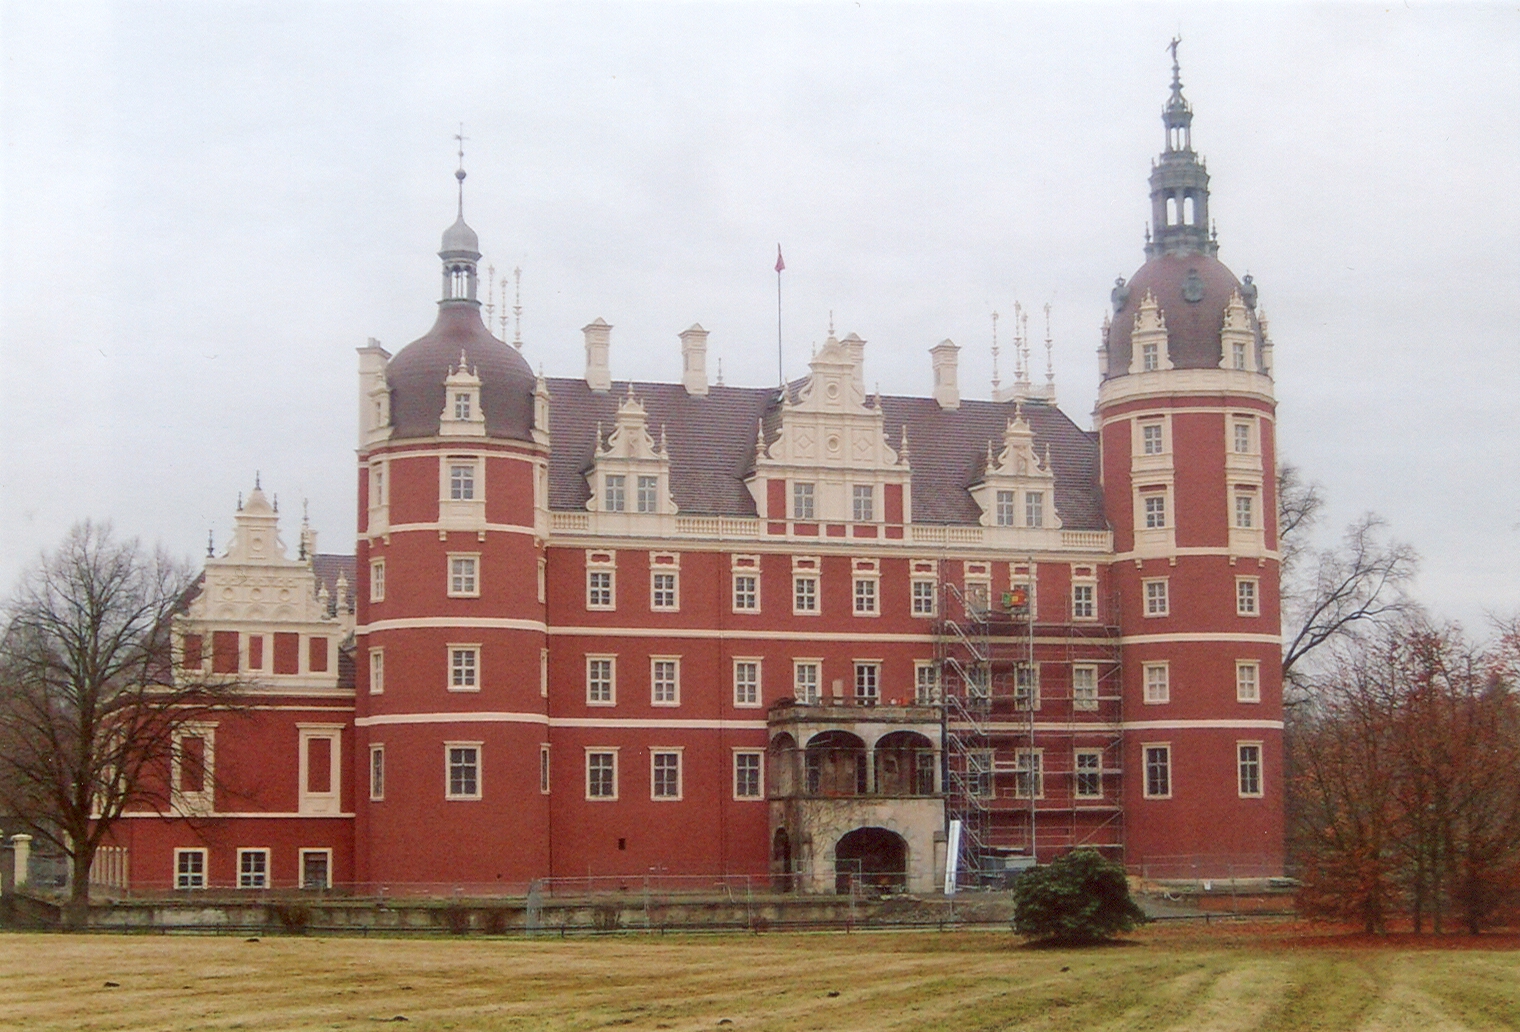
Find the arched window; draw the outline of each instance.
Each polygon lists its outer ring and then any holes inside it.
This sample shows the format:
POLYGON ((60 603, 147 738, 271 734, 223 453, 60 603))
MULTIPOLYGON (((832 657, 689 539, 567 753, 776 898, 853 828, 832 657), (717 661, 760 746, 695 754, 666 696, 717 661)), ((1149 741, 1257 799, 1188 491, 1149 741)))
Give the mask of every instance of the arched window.
POLYGON ((1184 200, 1184 205, 1183 222, 1187 225, 1197 225, 1197 213, 1195 197, 1189 193, 1184 200))

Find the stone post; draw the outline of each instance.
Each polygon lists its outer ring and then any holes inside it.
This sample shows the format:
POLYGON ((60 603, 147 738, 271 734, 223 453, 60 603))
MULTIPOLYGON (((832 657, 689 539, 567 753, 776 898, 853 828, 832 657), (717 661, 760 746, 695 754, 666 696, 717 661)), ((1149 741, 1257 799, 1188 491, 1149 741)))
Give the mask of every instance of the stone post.
POLYGON ((17 834, 12 839, 14 862, 14 883, 17 888, 24 886, 28 883, 28 873, 30 852, 32 836, 25 834, 17 834))

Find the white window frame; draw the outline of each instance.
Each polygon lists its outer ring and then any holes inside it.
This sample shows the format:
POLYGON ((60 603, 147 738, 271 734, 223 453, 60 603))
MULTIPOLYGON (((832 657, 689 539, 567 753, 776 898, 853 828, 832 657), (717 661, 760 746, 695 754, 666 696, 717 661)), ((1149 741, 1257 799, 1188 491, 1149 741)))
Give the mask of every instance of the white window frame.
POLYGON ((1261 615, 1260 588, 1260 579, 1256 577, 1236 577, 1236 616, 1256 618, 1261 615))
POLYGON ((587 569, 586 588, 586 607, 588 611, 614 611, 616 607, 616 572, 614 568, 587 569), (596 582, 603 577, 607 578, 604 586, 596 582), (605 592, 605 602, 601 597, 605 592))
POLYGON ((1150 661, 1142 663, 1142 697, 1145 705, 1161 705, 1170 703, 1169 661, 1150 661))
POLYGON ((270 885, 270 849, 266 847, 240 847, 235 850, 236 871, 236 885, 238 889, 251 889, 255 890, 268 889, 270 885), (260 857, 262 862, 258 871, 254 872, 244 871, 244 857, 260 857))
POLYGON ((874 484, 851 484, 851 513, 853 522, 875 522, 877 508, 875 504, 876 493, 874 484))
POLYGON ((733 683, 733 705, 737 708, 762 708, 764 703, 762 687, 763 659, 759 657, 732 657, 733 683), (741 668, 751 668, 752 678, 741 682, 741 668))
POLYGON ((794 521, 811 522, 817 520, 817 491, 815 482, 792 482, 792 496, 791 517, 794 521))
POLYGON ((661 655, 650 657, 650 703, 652 707, 669 708, 679 707, 681 700, 681 662, 679 656, 661 655), (661 666, 669 664, 669 678, 661 677, 661 666), (668 697, 661 699, 660 694, 662 690, 668 692, 668 697))
POLYGON ((820 596, 820 577, 817 571, 793 573, 793 615, 817 616, 821 613, 820 596), (800 605, 804 600, 803 584, 812 585, 807 589, 806 598, 811 607, 804 608, 800 605))
POLYGON ((539 657, 539 693, 541 698, 547 698, 549 693, 549 649, 541 646, 539 657))
POLYGON ((920 660, 915 662, 914 689, 915 687, 914 704, 920 706, 939 705, 943 700, 941 671, 938 662, 920 660))
POLYGON ((585 660, 586 705, 596 707, 609 707, 617 705, 617 656, 613 654, 587 654, 585 660), (602 683, 600 678, 593 679, 593 663, 607 663, 607 698, 598 698, 593 692, 593 686, 602 683))
POLYGON ((1143 799, 1171 799, 1175 793, 1175 773, 1172 761, 1172 749, 1170 742, 1141 742, 1142 787, 1143 799), (1165 792, 1153 792, 1151 775, 1152 755, 1153 750, 1160 756, 1164 765, 1165 783, 1165 792))
POLYGON ((1148 456, 1166 454, 1164 420, 1147 420, 1140 423, 1140 454, 1148 456))
POLYGON ((650 607, 653 612, 679 612, 680 606, 679 569, 669 566, 651 567, 650 576, 650 607), (669 577, 669 588, 661 588, 659 579, 669 577), (668 598, 662 599, 662 594, 668 591, 668 598))
POLYGON ((1260 662, 1255 660, 1237 660, 1235 665, 1236 669, 1236 701, 1242 703, 1259 704, 1261 700, 1260 662))
POLYGON ((937 616, 938 608, 938 580, 925 577, 913 577, 910 586, 910 608, 912 616, 933 618, 937 616), (927 600, 927 608, 922 604, 927 600), (923 591, 926 586, 927 592, 923 591))
POLYGON ((1170 615, 1169 596, 1169 578, 1148 578, 1141 581, 1143 595, 1142 600, 1143 616, 1147 618, 1162 618, 1170 615))
POLYGON ((346 725, 333 723, 312 723, 300 722, 295 725, 298 733, 298 811, 303 814, 338 816, 341 809, 343 770, 342 737, 346 725), (310 742, 324 739, 329 740, 329 792, 309 792, 310 742))
POLYGON ((456 553, 452 552, 447 554, 447 598, 472 598, 479 597, 481 584, 480 553, 456 553))
POLYGON ((539 769, 540 785, 540 794, 547 795, 551 794, 552 763, 551 746, 547 743, 540 743, 540 765, 539 769))
POLYGON ((216 723, 193 722, 184 724, 174 730, 171 756, 171 803, 178 811, 201 815, 214 812, 215 800, 215 739, 216 723), (182 742, 186 738, 199 739, 202 743, 202 788, 198 791, 187 791, 181 788, 183 759, 182 742))
POLYGON ((175 848, 173 852, 174 887, 176 891, 203 890, 209 886, 209 851, 201 846, 192 848, 175 848), (199 856, 198 870, 187 870, 185 860, 193 856, 199 856))
POLYGON ((370 560, 370 585, 369 602, 383 602, 385 598, 385 558, 370 560))
POLYGON ((879 592, 880 580, 878 576, 856 574, 853 579, 853 611, 856 616, 876 617, 880 615, 879 592))
POLYGON ((758 570, 733 570, 731 583, 732 591, 732 613, 756 614, 760 612, 760 578, 758 570), (741 591, 740 584, 741 579, 749 581, 748 590, 741 591), (741 602, 749 602, 743 606, 741 602))
POLYGON ((1095 711, 1099 709, 1100 703, 1099 671, 1097 665, 1076 663, 1071 667, 1072 693, 1072 708, 1077 711, 1095 711), (1092 683, 1079 685, 1079 681, 1085 680, 1089 676, 1092 683), (1090 695, 1085 694, 1090 687, 1090 695))
POLYGON ((1236 774, 1238 797, 1243 798, 1264 798, 1264 750, 1262 741, 1236 741, 1236 774), (1248 790, 1246 781, 1248 765, 1254 767, 1252 774, 1255 784, 1254 790, 1248 790), (1254 750, 1254 759, 1248 760, 1246 756, 1246 750, 1254 750))
POLYGON ((299 847, 297 852, 298 868, 298 884, 301 889, 318 888, 326 890, 332 888, 334 883, 333 856, 333 850, 329 847, 299 847), (321 855, 325 857, 325 884, 321 887, 308 885, 306 878, 306 859, 307 855, 321 855))
POLYGON ((1105 798, 1103 779, 1104 773, 1103 748, 1075 748, 1073 755, 1073 774, 1072 793, 1074 799, 1093 800, 1105 798), (1095 777, 1097 792, 1086 792, 1082 790, 1084 777, 1095 777), (1083 768, 1080 761, 1084 757, 1096 757, 1097 762, 1096 767, 1083 768))
POLYGON ((1074 581, 1071 586, 1071 595, 1072 619, 1078 621, 1097 621, 1097 608, 1096 604, 1097 590, 1097 585, 1095 581, 1074 581), (1078 592, 1085 593, 1085 598, 1080 596, 1078 592))
POLYGON ((1168 528, 1167 491, 1148 490, 1140 494, 1141 503, 1140 528, 1147 531, 1163 530, 1168 528))
POLYGON ((616 802, 619 798, 619 746, 585 746, 583 767, 584 773, 584 791, 586 800, 594 802, 616 802), (610 775, 611 794, 606 795, 592 795, 592 756, 611 755, 610 775))
POLYGON ((602 477, 602 484, 601 507, 604 512, 622 513, 627 511, 626 501, 627 497, 627 478, 625 474, 604 473, 602 477))
POLYGON ((995 798, 997 794, 995 770, 996 766, 995 751, 990 749, 977 749, 966 752, 967 764, 966 780, 968 795, 979 798, 995 798))
POLYGON ((483 741, 447 741, 443 742, 444 796, 446 801, 480 801, 483 797, 483 741), (474 792, 454 792, 454 759, 453 752, 457 750, 473 750, 473 762, 474 780, 474 792))
POLYGON ((446 690, 450 692, 480 692, 482 683, 482 643, 446 643, 447 667, 446 690), (467 673, 472 680, 468 683, 458 683, 461 673, 467 673), (461 657, 468 657, 468 662, 460 663, 461 657))
POLYGON ((1012 490, 996 490, 994 498, 995 522, 996 526, 1010 527, 1015 525, 1016 497, 1016 492, 1012 490))
POLYGON ((373 695, 379 695, 384 693, 385 668, 384 663, 384 647, 373 647, 368 649, 369 664, 368 677, 368 694, 373 695))
POLYGON ((1234 495, 1234 528, 1239 529, 1254 530, 1256 525, 1255 516, 1255 497, 1253 493, 1237 490, 1234 495))
POLYGON ((796 702, 803 705, 816 705, 821 702, 823 689, 822 680, 823 658, 794 658, 793 663, 793 696, 796 702), (808 683, 803 677, 804 670, 812 670, 812 684, 808 683))
POLYGON ((635 478, 635 511, 641 514, 654 514, 659 512, 659 475, 639 474, 635 478))
POLYGON ((369 747, 369 801, 383 801, 385 797, 385 743, 372 743, 369 747))
POLYGON ((1045 493, 1041 491, 1026 491, 1024 493, 1024 508, 1025 526, 1031 528, 1042 528, 1046 525, 1044 519, 1045 507, 1045 493))
POLYGON ((881 674, 883 665, 881 659, 858 659, 852 661, 853 679, 853 687, 852 702, 854 706, 871 707, 880 705, 883 699, 881 674))
POLYGON ((1017 662, 1014 671, 1014 702, 1016 710, 1025 711, 1039 711, 1041 707, 1041 662, 1017 662))
POLYGON ((1147 341, 1142 343, 1141 352, 1141 371, 1156 371, 1160 369, 1159 346, 1156 341, 1147 341))
POLYGON ((670 746, 650 746, 650 800, 656 802, 680 802, 684 797, 684 747, 670 746), (675 756, 675 794, 661 794, 657 792, 658 784, 657 780, 658 760, 662 756, 675 756))
POLYGON ((732 762, 733 774, 731 787, 734 801, 765 801, 765 750, 742 748, 735 748, 732 753, 733 758, 732 762), (740 758, 754 758, 755 793, 740 793, 740 758))
POLYGON ((1014 784, 1013 797, 1019 799, 1033 799, 1037 800, 1045 798, 1044 789, 1044 779, 1043 748, 1024 748, 1015 749, 1014 764, 1014 784), (1029 790, 1032 782, 1033 795, 1029 790))
POLYGON ((477 490, 479 478, 479 460, 449 456, 445 461, 448 467, 447 480, 448 485, 446 497, 450 502, 477 502, 483 499, 483 492, 477 490))
POLYGON ((1232 445, 1234 454, 1255 454, 1255 446, 1254 419, 1236 417, 1232 420, 1233 430, 1233 438, 1232 445))

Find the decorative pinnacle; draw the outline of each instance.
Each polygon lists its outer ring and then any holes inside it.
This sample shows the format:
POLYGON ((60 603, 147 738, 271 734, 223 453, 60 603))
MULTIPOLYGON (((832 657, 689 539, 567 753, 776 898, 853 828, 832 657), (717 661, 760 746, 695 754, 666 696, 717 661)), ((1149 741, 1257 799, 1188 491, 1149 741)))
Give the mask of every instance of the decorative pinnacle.
POLYGON ((1171 52, 1172 58, 1173 81, 1171 85, 1174 94, 1180 94, 1182 87, 1180 79, 1180 66, 1177 54, 1178 47, 1183 38, 1179 34, 1172 39, 1167 48, 1171 52))
POLYGON ((458 209, 459 217, 462 218, 462 186, 467 174, 463 168, 463 143, 469 138, 463 135, 463 126, 462 121, 459 126, 459 131, 455 136, 458 146, 458 167, 455 174, 458 185, 458 209))
MULTIPOLYGON (((513 343, 520 351, 522 347, 521 328, 521 314, 522 310, 521 301, 520 284, 522 271, 520 267, 516 267, 513 272, 515 284, 515 294, 513 310, 514 320, 514 336, 513 343)), ((505 278, 502 285, 505 286, 505 278)))
POLYGON ((214 531, 208 528, 208 537, 207 550, 206 554, 208 558, 214 557, 214 531))
POLYGON ((999 347, 997 333, 998 312, 993 311, 991 315, 992 325, 992 344, 991 348, 992 358, 992 385, 995 401, 1000 385, 999 364, 999 347))
POLYGON ((256 480, 255 489, 260 491, 261 487, 261 472, 256 469, 256 480))

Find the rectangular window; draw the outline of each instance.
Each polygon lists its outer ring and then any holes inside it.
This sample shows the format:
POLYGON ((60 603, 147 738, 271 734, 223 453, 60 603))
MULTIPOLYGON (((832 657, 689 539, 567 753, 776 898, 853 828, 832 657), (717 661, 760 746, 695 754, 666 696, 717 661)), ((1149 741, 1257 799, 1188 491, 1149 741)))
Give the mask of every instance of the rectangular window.
POLYGON ((478 558, 474 556, 450 556, 449 567, 450 574, 448 596, 453 597, 473 597, 479 595, 478 574, 478 558))
POLYGON ((656 572, 651 575, 651 608, 658 610, 676 610, 678 606, 677 581, 677 574, 673 572, 656 572))
POLYGON ((450 499, 456 501, 462 501, 475 500, 475 468, 473 464, 452 464, 450 468, 450 499))
POLYGON ((383 601, 385 597, 385 560, 375 560, 370 563, 370 601, 375 602, 383 601))
POLYGON ((753 574, 735 574, 733 578, 733 609, 737 612, 757 612, 759 608, 758 576, 753 574))
POLYGON ((970 796, 987 798, 995 795, 994 780, 994 752, 990 750, 975 750, 967 753, 967 791, 970 796))
POLYGON ((1257 598, 1258 582, 1257 578, 1238 578, 1236 583, 1237 593, 1237 615, 1244 616, 1258 616, 1258 602, 1257 598))
POLYGON ((547 698, 549 693, 549 648, 540 648, 539 677, 539 693, 541 697, 547 698))
POLYGON ((937 586, 935 581, 921 579, 911 581, 911 608, 913 616, 934 616, 937 612, 937 586))
POLYGON ((871 522, 874 518, 874 485, 852 485, 852 514, 855 522, 871 522))
POLYGON ((376 695, 384 693, 384 650, 380 648, 369 649, 369 694, 376 695))
POLYGON ((815 485, 811 483, 793 483, 793 518, 797 520, 811 521, 815 519, 815 485))
POLYGON ((1234 451, 1240 454, 1245 454, 1251 452, 1251 425, 1247 422, 1235 422, 1233 429, 1234 451))
POLYGON ((1254 525, 1254 497, 1248 494, 1236 494, 1235 499, 1235 527, 1242 529, 1251 529, 1254 525))
POLYGON ((915 703, 920 706, 935 705, 941 702, 940 671, 938 665, 931 663, 918 663, 915 668, 915 703))
POLYGON ((372 744, 370 748, 369 783, 369 798, 373 801, 380 801, 384 799, 385 791, 385 749, 383 744, 372 744))
POLYGON ((1233 368, 1236 370, 1245 370, 1247 367, 1246 355, 1247 357, 1246 344, 1242 342, 1234 342, 1232 348, 1233 368))
MULTIPOLYGON (((235 631, 219 631, 212 632, 212 667, 214 673, 238 673, 240 666, 240 634, 235 631)), ((286 672, 276 669, 277 673, 286 672)))
POLYGON ((996 492, 995 512, 996 526, 1015 526, 1015 492, 1001 490, 996 492))
POLYGON ((1094 619, 1096 615, 1095 610, 1095 584, 1074 584, 1072 588, 1072 615, 1074 619, 1094 619))
POLYGON ((762 797, 762 753, 755 751, 734 752, 734 798, 739 800, 750 799, 758 799, 762 797))
POLYGON ((198 794, 206 791, 206 740, 198 735, 184 735, 179 740, 178 763, 179 771, 177 780, 179 792, 183 794, 198 794))
POLYGON ((624 512, 626 507, 625 490, 626 477, 622 475, 605 475, 604 480, 604 499, 603 510, 610 512, 624 512))
POLYGON ((308 641, 308 663, 309 671, 313 673, 326 672, 328 668, 329 646, 327 637, 312 636, 308 641))
POLYGON ((799 661, 794 664, 794 699, 801 705, 817 705, 820 697, 820 664, 812 661, 799 661))
POLYGON ((615 705, 615 657, 587 657, 586 692, 588 705, 615 705))
POLYGON ((1097 670, 1096 666, 1072 666, 1073 709, 1083 711, 1094 711, 1098 709, 1099 700, 1097 670))
POLYGON ((616 800, 618 796, 617 775, 617 752, 613 750, 594 750, 588 749, 586 755, 586 795, 588 799, 599 800, 616 800))
POLYGON ((877 589, 878 583, 875 578, 857 578, 854 582, 854 611, 856 615, 877 615, 877 589))
POLYGON ((1152 341, 1142 344, 1142 371, 1154 371, 1159 368, 1158 345, 1152 341))
POLYGON ((1261 701, 1259 676, 1259 663, 1255 661, 1236 661, 1236 693, 1238 702, 1256 703, 1261 701))
POLYGON ((1162 494, 1151 494, 1143 496, 1144 520, 1145 529, 1162 529, 1167 526, 1166 517, 1166 496, 1162 494))
POLYGON ((1102 797, 1102 751, 1097 749, 1077 749, 1074 755, 1074 796, 1080 799, 1094 799, 1102 797))
POLYGON ((1025 526, 1033 528, 1043 527, 1044 497, 1042 492, 1025 492, 1025 526))
POLYGON ((965 685, 967 696, 973 699, 984 700, 990 698, 990 690, 991 682, 990 669, 986 663, 974 663, 965 669, 965 685))
POLYGON ((387 498, 385 487, 385 472, 383 464, 376 464, 371 467, 371 504, 378 507, 386 504, 387 498))
POLYGON ((303 849, 299 851, 300 875, 300 888, 305 889, 325 890, 330 887, 331 849, 303 849))
POLYGON ((818 613, 818 579, 813 576, 795 576, 794 581, 794 613, 818 613))
POLYGON ((675 706, 679 704, 679 660, 673 658, 651 659, 651 704, 657 706, 675 706))
POLYGON ((475 800, 480 798, 480 746, 476 744, 458 744, 448 743, 445 748, 447 765, 447 785, 446 798, 453 800, 475 800))
POLYGON ((657 494, 658 477, 654 476, 641 475, 637 477, 636 488, 636 505, 638 513, 654 513, 658 511, 657 494))
POLYGON ((1237 748, 1238 772, 1238 789, 1240 797, 1259 797, 1263 796, 1261 745, 1257 743, 1238 743, 1237 748))
POLYGON ((540 794, 549 794, 551 785, 550 748, 549 744, 542 744, 540 748, 540 794))
POLYGON ((473 691, 479 689, 479 646, 449 646, 450 670, 449 689, 455 691, 473 691))
POLYGON ((1020 662, 1015 668, 1015 707, 1020 710, 1038 710, 1041 706, 1039 688, 1039 663, 1020 662))
POLYGON ((1145 605, 1145 616, 1150 617, 1165 616, 1169 614, 1169 602, 1168 581, 1164 579, 1144 581, 1145 605))
POLYGON ((1167 744, 1143 747, 1145 781, 1143 794, 1147 798, 1169 798, 1171 794, 1170 761, 1170 748, 1167 744))
POLYGON ((1019 798, 1043 798, 1043 759, 1042 750, 1021 749, 1016 752, 1015 763, 1015 796, 1019 798))
MULTIPOLYGON (((299 674, 299 658, 300 634, 292 632, 276 632, 274 636, 274 674, 299 674)), ((216 648, 215 637, 212 648, 216 648)))
POLYGON ((174 853, 175 857, 175 889, 202 889, 206 887, 206 851, 202 849, 176 849, 174 853))
POLYGON ((237 853, 238 863, 238 887, 244 889, 262 889, 268 887, 268 865, 269 851, 265 849, 239 849, 237 853))
POLYGON ((613 580, 613 572, 609 570, 592 570, 587 572, 587 609, 614 609, 613 580))
POLYGON ((681 770, 681 753, 677 751, 651 751, 651 798, 658 800, 678 800, 682 798, 681 770))
POLYGON ((1144 702, 1148 704, 1161 704, 1169 702, 1169 668, 1165 663, 1160 664, 1147 664, 1143 665, 1144 689, 1144 702))
POLYGON ((880 666, 876 663, 856 663, 854 668, 855 674, 855 703, 859 706, 875 706, 879 699, 879 682, 880 666))
POLYGON ((454 394, 454 420, 459 421, 467 421, 471 419, 471 395, 467 391, 454 394))
POLYGON ((733 687, 735 707, 756 707, 760 705, 760 661, 755 659, 736 660, 734 662, 733 687))
POLYGON ((248 666, 250 671, 262 671, 264 666, 264 636, 260 634, 251 634, 248 638, 248 666))
POLYGON ((1163 428, 1160 422, 1143 424, 1141 428, 1142 440, 1142 452, 1146 455, 1158 455, 1164 452, 1163 438, 1163 428))

